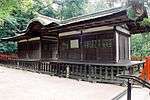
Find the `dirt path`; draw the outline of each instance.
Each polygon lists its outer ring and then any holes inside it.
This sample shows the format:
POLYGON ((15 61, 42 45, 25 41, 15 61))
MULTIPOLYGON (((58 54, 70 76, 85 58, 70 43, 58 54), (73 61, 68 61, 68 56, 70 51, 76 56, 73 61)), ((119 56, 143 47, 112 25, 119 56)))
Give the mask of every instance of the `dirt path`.
POLYGON ((64 78, 52 77, 52 76, 35 73, 24 71, 13 69, 2 67, 0 65, 0 100, 110 100, 119 93, 126 89, 123 87, 118 86, 114 85, 104 84, 91 83, 87 82, 73 80, 64 78))

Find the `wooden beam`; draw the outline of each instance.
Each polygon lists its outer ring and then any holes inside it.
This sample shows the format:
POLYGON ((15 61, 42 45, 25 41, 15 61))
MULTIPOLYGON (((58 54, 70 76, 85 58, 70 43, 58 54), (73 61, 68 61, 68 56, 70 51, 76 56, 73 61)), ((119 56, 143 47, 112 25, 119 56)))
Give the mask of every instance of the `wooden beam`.
POLYGON ((81 34, 81 31, 70 31, 68 32, 64 32, 59 34, 59 37, 66 36, 70 35, 81 34))
POLYGON ((22 40, 18 41, 18 43, 27 42, 27 39, 22 40))
POLYGON ((28 39, 28 41, 33 41, 40 40, 40 37, 36 37, 28 39))
POLYGON ((112 29, 112 31, 114 27, 112 26, 104 26, 100 27, 97 27, 86 29, 83 30, 83 33, 95 32, 99 31, 110 30, 112 29))
POLYGON ((116 30, 117 30, 123 33, 130 35, 130 31, 129 31, 126 29, 120 26, 116 26, 116 30))
MULTIPOLYGON (((104 26, 100 27, 96 27, 87 29, 83 29, 83 31, 81 28, 83 34, 88 33, 94 32, 98 32, 108 30, 113 30, 114 27, 112 26, 104 26)), ((71 35, 81 34, 81 31, 71 31, 69 32, 60 33, 59 36, 59 37, 71 35)))
MULTIPOLYGON (((96 21, 97 20, 85 23, 83 23, 75 25, 66 26, 62 27, 64 26, 58 27, 57 27, 54 29, 47 29, 48 31, 48 33, 52 33, 63 32, 71 31, 85 29, 90 28, 104 26, 106 26, 113 25, 111 26, 116 25, 120 25, 124 23, 126 23, 130 20, 125 17, 127 16, 121 16, 118 18, 110 19, 112 20, 110 24, 110 21, 109 23, 107 22, 108 18, 107 20, 105 19, 106 20, 96 21)), ((45 34, 47 34, 46 32, 45 34)))

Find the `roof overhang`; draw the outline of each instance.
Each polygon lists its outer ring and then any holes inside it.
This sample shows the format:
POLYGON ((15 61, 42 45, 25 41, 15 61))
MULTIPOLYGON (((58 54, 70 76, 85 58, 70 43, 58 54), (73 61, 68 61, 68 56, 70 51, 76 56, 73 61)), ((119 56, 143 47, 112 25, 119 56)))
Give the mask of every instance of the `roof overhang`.
POLYGON ((143 20, 143 18, 147 17, 147 12, 144 6, 142 5, 136 0, 137 1, 133 2, 128 6, 124 7, 120 7, 103 11, 91 14, 80 16, 65 20, 61 22, 59 20, 51 18, 38 14, 37 13, 37 17, 31 20, 27 26, 26 30, 20 33, 22 34, 20 35, 8 38, 4 38, 3 40, 11 40, 16 41, 26 38, 34 36, 41 36, 53 34, 58 35, 58 33, 67 32, 71 31, 82 30, 95 27, 110 26, 115 26, 122 25, 126 24, 128 27, 131 34, 139 33, 147 31, 149 31, 145 29, 145 27, 140 26, 138 22, 142 20, 143 20), (132 9, 134 13, 134 17, 129 14, 131 13, 129 13, 132 9))
POLYGON ((58 26, 52 29, 51 28, 47 28, 49 29, 49 33, 53 33, 56 32, 60 33, 65 32, 79 30, 83 30, 89 28, 95 27, 108 26, 125 25, 125 23, 128 27, 131 34, 139 33, 147 31, 146 29, 139 24, 139 22, 143 20, 143 18, 144 18, 148 17, 147 12, 145 8, 141 3, 136 0, 137 1, 131 2, 132 3, 128 6, 124 7, 120 7, 103 11, 87 15, 80 16, 65 20, 61 22, 60 26, 58 26), (134 12, 134 15, 130 14, 130 11, 134 12))
POLYGON ((25 38, 27 38, 27 37, 24 32, 23 34, 21 34, 11 37, 2 38, 1 40, 4 41, 17 41, 21 40, 25 38))

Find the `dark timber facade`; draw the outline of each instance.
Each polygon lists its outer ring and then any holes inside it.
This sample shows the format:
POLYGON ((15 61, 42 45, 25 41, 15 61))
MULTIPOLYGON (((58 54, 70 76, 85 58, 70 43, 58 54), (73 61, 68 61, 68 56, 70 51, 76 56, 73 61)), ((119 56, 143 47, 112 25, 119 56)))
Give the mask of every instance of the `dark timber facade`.
POLYGON ((3 38, 2 41, 17 41, 18 45, 18 50, 19 62, 15 62, 15 60, 11 62, 17 65, 22 66, 21 68, 29 69, 46 73, 53 75, 62 76, 79 79, 88 80, 94 80, 102 82, 113 82, 117 80, 116 75, 119 74, 132 74, 138 70, 140 66, 144 62, 138 62, 130 61, 130 37, 132 34, 145 31, 145 28, 140 26, 138 22, 148 15, 147 14, 145 9, 140 3, 134 4, 130 3, 132 4, 127 7, 122 7, 96 13, 88 15, 81 16, 69 19, 64 21, 60 21, 40 15, 40 18, 37 20, 32 20, 29 24, 26 30, 20 35, 8 38, 3 38), (128 14, 128 8, 133 8, 137 16, 136 21, 130 18, 128 14))

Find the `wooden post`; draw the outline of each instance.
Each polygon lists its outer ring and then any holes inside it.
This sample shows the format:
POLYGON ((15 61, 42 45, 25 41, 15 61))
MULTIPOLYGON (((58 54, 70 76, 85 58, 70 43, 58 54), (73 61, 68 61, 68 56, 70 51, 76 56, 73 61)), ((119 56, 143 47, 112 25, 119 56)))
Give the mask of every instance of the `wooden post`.
POLYGON ((109 78, 108 77, 108 67, 106 65, 105 70, 105 79, 109 78))
POLYGON ((81 52, 80 57, 81 55, 81 61, 83 61, 83 51, 84 53, 83 48, 84 50, 83 45, 83 38, 82 34, 83 36, 83 31, 81 29, 80 41, 81 52))
POLYGON ((29 54, 28 56, 29 50, 29 43, 27 38, 26 47, 27 47, 26 54, 26 58, 29 59, 29 54))
POLYGON ((19 61, 17 61, 17 67, 19 67, 19 61))
POLYGON ((111 70, 111 80, 113 80, 114 76, 114 67, 112 65, 111 70))
POLYGON ((100 72, 99 73, 100 81, 102 81, 102 67, 104 66, 100 67, 99 68, 100 72))
POLYGON ((42 59, 42 39, 40 39, 39 46, 39 58, 42 59))
POLYGON ((66 78, 69 78, 70 69, 69 65, 65 65, 67 66, 66 69, 66 78))

